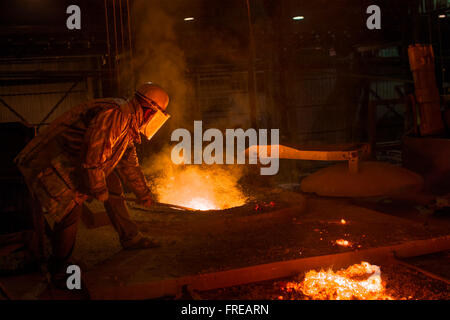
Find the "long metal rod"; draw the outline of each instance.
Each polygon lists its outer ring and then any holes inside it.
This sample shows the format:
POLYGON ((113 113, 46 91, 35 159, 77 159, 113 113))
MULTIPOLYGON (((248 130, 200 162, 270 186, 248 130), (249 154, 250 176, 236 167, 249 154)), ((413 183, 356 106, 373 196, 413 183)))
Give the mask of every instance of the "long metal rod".
POLYGON ((56 56, 48 56, 44 57, 40 56, 15 57, 4 57, 0 58, 0 64, 9 63, 19 61, 19 62, 24 61, 30 61, 37 62, 42 61, 57 60, 66 61, 76 59, 81 59, 101 57, 104 54, 88 54, 86 55, 78 55, 56 56))
POLYGON ((253 145, 246 149, 244 154, 248 155, 252 153, 259 154, 260 157, 272 157, 272 146, 274 147, 278 146, 278 158, 281 159, 315 160, 322 161, 346 161, 357 158, 361 156, 369 154, 370 149, 367 144, 361 144, 350 149, 344 150, 331 150, 321 149, 311 150, 285 146, 285 145, 253 145))
POLYGON ((248 65, 249 63, 248 70, 248 88, 249 100, 250 114, 251 125, 254 129, 257 127, 256 106, 256 99, 257 89, 256 85, 255 62, 255 45, 253 29, 251 13, 251 9, 249 0, 246 0, 247 11, 249 32, 249 48, 248 65))
MULTIPOLYGON (((8 97, 27 96, 42 95, 59 94, 63 94, 67 92, 65 91, 46 91, 48 92, 44 92, 26 93, 6 94, 0 94, 0 97, 8 97)), ((85 92, 85 90, 73 90, 72 93, 81 93, 85 92)))
POLYGON ((442 36, 441 27, 441 20, 443 19, 439 19, 438 23, 437 21, 438 33, 439 47, 440 55, 440 59, 441 79, 441 88, 443 89, 444 84, 446 83, 445 78, 445 74, 446 74, 444 66, 443 46, 442 36))
POLYGON ((432 28, 432 20, 433 22, 432 16, 434 16, 433 11, 433 5, 432 0, 427 0, 426 6, 428 10, 428 26, 429 40, 429 44, 433 44, 433 40, 432 33, 433 35, 432 28))
POLYGON ((436 280, 441 281, 449 285, 450 285, 450 280, 425 270, 421 268, 414 265, 408 263, 404 261, 398 260, 400 259, 395 259, 395 261, 396 263, 423 274, 424 275, 431 278, 436 280))
POLYGON ((104 0, 105 12, 105 20, 106 30, 107 46, 108 62, 109 70, 111 73, 112 68, 111 55, 111 47, 110 40, 109 27, 108 8, 107 0, 104 0))
POLYGON ((121 36, 121 40, 122 54, 124 54, 125 50, 125 44, 124 33, 123 16, 122 4, 122 0, 118 0, 119 2, 119 8, 120 14, 119 16, 120 20, 121 36))
MULTIPOLYGON (((198 211, 198 210, 191 208, 186 207, 172 204, 157 202, 153 202, 155 205, 164 207, 171 208, 179 210, 188 211, 198 211)), ((139 201, 137 198, 121 196, 119 195, 115 195, 110 193, 110 197, 123 199, 123 200, 137 203, 138 205, 139 201)), ((152 211, 151 207, 150 209, 149 207, 148 211, 152 211)))
POLYGON ((132 37, 131 20, 131 16, 130 9, 129 0, 127 0, 127 13, 128 33, 129 48, 130 56, 130 65, 131 69, 132 87, 133 91, 135 89, 135 85, 134 66, 133 54, 132 43, 132 37))
POLYGON ((114 61, 115 63, 115 72, 117 84, 117 91, 120 92, 120 88, 119 69, 119 54, 118 43, 117 26, 116 7, 116 0, 113 0, 113 7, 114 29, 115 49, 114 61))

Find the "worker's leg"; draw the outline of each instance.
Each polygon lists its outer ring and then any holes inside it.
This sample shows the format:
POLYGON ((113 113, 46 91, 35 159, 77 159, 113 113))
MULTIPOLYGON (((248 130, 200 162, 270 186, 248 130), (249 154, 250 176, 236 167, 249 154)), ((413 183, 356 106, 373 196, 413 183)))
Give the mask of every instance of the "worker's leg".
POLYGON ((108 200, 104 204, 109 217, 111 221, 119 236, 122 243, 132 239, 138 234, 138 229, 135 223, 131 220, 127 206, 124 200, 119 198, 120 196, 124 196, 122 184, 120 179, 118 175, 113 171, 106 179, 108 189, 110 196, 108 200), (112 197, 117 196, 119 197, 112 197))
POLYGON ((55 224, 51 233, 52 255, 50 259, 49 268, 50 273, 55 274, 61 273, 65 274, 69 260, 74 248, 79 218, 80 218, 82 210, 82 205, 77 205, 59 222, 55 224))
POLYGON ((117 173, 113 172, 106 179, 108 189, 110 196, 108 200, 104 204, 109 217, 114 227, 119 235, 122 246, 127 249, 134 249, 149 248, 157 246, 157 243, 145 237, 140 233, 136 224, 131 220, 127 206, 124 200, 119 197, 124 195, 121 181, 117 173))

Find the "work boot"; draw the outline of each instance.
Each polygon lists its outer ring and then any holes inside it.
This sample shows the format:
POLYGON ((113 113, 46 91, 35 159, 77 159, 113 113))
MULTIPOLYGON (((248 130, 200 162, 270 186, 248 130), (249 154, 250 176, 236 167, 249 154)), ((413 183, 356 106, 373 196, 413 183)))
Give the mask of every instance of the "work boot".
POLYGON ((126 241, 122 241, 122 245, 125 250, 132 250, 147 249, 160 247, 161 245, 160 243, 147 237, 146 237, 139 232, 133 239, 126 241))

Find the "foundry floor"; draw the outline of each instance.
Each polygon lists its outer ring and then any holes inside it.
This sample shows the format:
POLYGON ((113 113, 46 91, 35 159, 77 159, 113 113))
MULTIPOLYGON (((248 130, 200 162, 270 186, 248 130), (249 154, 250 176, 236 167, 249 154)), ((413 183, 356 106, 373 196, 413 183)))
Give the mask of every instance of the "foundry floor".
MULTIPOLYGON (((391 245, 414 240, 432 238, 450 234, 450 220, 443 218, 431 218, 426 210, 404 203, 396 209, 401 216, 405 210, 410 212, 409 219, 394 216, 396 203, 386 199, 371 200, 363 203, 348 199, 328 199, 289 193, 290 202, 287 208, 262 213, 254 212, 244 216, 235 212, 215 214, 202 213, 193 215, 176 213, 174 217, 157 214, 145 215, 145 221, 141 211, 136 218, 145 232, 166 244, 162 248, 132 252, 121 252, 93 268, 87 275, 91 291, 106 287, 119 287, 197 274, 221 271, 272 262, 358 250, 391 245), (351 249, 334 244, 338 239, 348 240, 352 245, 351 249), (386 214, 369 208, 375 205, 390 212, 386 214), (344 219, 348 222, 344 225, 339 222, 344 219)), ((277 202, 277 196, 273 195, 273 200, 277 202)))
MULTIPOLYGON (((162 248, 132 251, 122 251, 116 234, 110 224, 92 230, 80 225, 74 257, 86 271, 84 275, 91 293, 106 287, 118 292, 121 287, 192 275, 233 269, 272 262, 324 255, 391 245, 414 240, 434 238, 450 234, 450 219, 448 215, 434 216, 424 208, 403 200, 399 204, 394 200, 384 198, 363 200, 325 198, 278 190, 265 196, 264 204, 274 200, 277 205, 264 207, 262 211, 255 211, 253 205, 222 212, 189 213, 183 212, 147 212, 131 208, 131 213, 144 233, 163 243, 162 248), (351 247, 341 247, 334 242, 339 239, 345 239, 351 243, 351 247), (346 224, 340 222, 345 218, 346 224)), ((34 293, 22 292, 14 297, 31 297, 34 293)), ((11 278, 8 282, 7 288, 12 286, 11 278)), ((111 297, 118 296, 112 293, 111 297)))

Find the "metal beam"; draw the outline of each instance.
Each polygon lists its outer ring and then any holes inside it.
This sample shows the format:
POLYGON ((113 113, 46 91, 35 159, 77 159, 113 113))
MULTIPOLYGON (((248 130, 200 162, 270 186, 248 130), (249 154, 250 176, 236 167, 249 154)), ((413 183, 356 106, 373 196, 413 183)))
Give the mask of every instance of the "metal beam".
POLYGON ((450 280, 448 279, 435 274, 416 266, 401 260, 397 259, 393 260, 398 264, 399 264, 408 268, 416 271, 423 274, 424 275, 433 279, 441 281, 447 284, 448 285, 450 285, 450 280))
POLYGON ((27 120, 10 106, 1 98, 0 97, 0 102, 10 111, 15 115, 23 122, 28 125, 29 124, 27 120))

